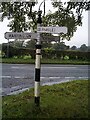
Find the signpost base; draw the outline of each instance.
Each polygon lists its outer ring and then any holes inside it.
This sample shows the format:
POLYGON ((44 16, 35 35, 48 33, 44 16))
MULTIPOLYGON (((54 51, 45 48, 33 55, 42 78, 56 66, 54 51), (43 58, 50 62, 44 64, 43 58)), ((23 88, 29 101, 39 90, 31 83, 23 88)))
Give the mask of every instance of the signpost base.
POLYGON ((36 106, 40 106, 40 97, 35 97, 35 104, 36 106))

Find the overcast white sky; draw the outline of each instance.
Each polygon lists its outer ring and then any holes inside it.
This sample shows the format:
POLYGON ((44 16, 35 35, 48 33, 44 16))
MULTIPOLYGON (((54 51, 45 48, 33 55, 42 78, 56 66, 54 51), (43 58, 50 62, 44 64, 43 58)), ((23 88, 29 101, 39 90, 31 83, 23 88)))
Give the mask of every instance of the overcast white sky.
MULTIPOLYGON (((83 44, 89 45, 88 44, 88 12, 83 12, 83 24, 80 28, 79 26, 76 32, 75 32, 73 37, 72 37, 70 41, 66 41, 65 39, 65 44, 71 46, 75 45, 75 46, 79 47, 83 44)), ((3 22, 0 22, 0 43, 4 43, 8 41, 4 38, 4 33, 7 32, 9 32, 9 28, 7 26, 8 22, 7 18, 6 20, 5 18, 3 22)), ((51 7, 50 0, 47 0, 46 3, 46 9, 47 11, 50 10, 52 11, 54 9, 51 7)), ((34 9, 38 11, 38 4, 34 9)), ((42 3, 41 10, 43 10, 43 5, 42 3)), ((39 4, 40 6, 40 4, 42 0, 40 0, 39 4)))

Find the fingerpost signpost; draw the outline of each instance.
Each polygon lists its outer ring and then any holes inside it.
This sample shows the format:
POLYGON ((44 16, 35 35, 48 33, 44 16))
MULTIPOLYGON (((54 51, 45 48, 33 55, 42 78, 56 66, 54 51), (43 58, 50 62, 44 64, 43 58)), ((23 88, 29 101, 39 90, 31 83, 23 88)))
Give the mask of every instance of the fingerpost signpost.
POLYGON ((40 104, 40 65, 41 51, 41 46, 40 33, 51 33, 55 34, 62 33, 66 34, 67 32, 67 27, 56 27, 58 26, 54 27, 50 26, 49 27, 45 27, 41 26, 42 21, 41 16, 42 11, 41 13, 40 9, 38 13, 38 17, 37 24, 38 22, 37 26, 37 30, 38 36, 36 47, 36 61, 35 65, 36 63, 35 72, 35 103, 38 107, 40 104))
MULTIPOLYGON (((42 20, 41 16, 42 12, 40 9, 40 6, 38 12, 37 27, 37 33, 29 32, 24 33, 26 32, 6 32, 4 35, 6 39, 8 39, 9 42, 9 39, 37 39, 36 46, 35 44, 36 49, 36 53, 35 68, 35 83, 34 94, 35 100, 34 98, 35 102, 34 100, 36 106, 40 106, 40 77, 41 61, 41 41, 45 41, 47 38, 48 42, 49 40, 53 41, 51 40, 55 41, 59 41, 59 37, 57 36, 58 37, 52 36, 43 36, 39 34, 42 33, 46 33, 57 34, 62 33, 66 34, 67 32, 67 27, 62 26, 64 27, 55 26, 57 27, 53 26, 55 27, 51 26, 46 26, 48 27, 41 26, 42 20)), ((45 0, 40 4, 41 7, 41 5, 45 0)))

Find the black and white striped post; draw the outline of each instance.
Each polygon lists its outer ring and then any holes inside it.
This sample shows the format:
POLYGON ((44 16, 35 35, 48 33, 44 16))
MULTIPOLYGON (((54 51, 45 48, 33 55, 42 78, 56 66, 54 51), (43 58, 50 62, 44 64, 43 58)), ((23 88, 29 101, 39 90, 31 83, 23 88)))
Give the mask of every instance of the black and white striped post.
POLYGON ((9 39, 6 40, 8 40, 7 47, 7 58, 9 58, 9 39))
MULTIPOLYGON (((34 93, 35 91, 34 95, 35 93, 35 105, 38 106, 40 105, 40 75, 41 61, 41 44, 40 37, 40 33, 37 33, 38 35, 36 46, 36 55, 35 68, 35 88, 34 93)), ((37 27, 39 27, 40 26, 42 22, 41 15, 42 11, 39 10, 38 13, 37 27)))

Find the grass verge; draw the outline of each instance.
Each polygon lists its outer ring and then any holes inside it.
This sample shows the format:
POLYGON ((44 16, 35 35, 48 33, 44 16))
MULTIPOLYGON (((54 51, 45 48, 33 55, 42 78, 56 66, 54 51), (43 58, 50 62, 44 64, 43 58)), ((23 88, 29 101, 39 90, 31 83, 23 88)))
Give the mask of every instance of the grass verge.
POLYGON ((34 105, 34 101, 33 90, 35 89, 31 89, 20 94, 16 95, 3 97, 2 103, 3 108, 2 109, 3 116, 3 120, 7 120, 11 118, 13 120, 29 120, 34 119, 38 120, 44 118, 48 119, 49 118, 53 120, 56 120, 56 118, 88 118, 88 80, 77 80, 69 82, 66 83, 58 84, 50 86, 44 86, 40 88, 41 94, 40 93, 41 99, 40 107, 39 108, 34 105))
MULTIPOLYGON (((77 60, 66 60, 52 59, 41 59, 41 63, 44 64, 75 64, 80 65, 81 64, 86 65, 90 64, 90 62, 89 61, 77 60)), ((35 63, 35 59, 23 59, 19 58, 15 59, 16 58, 2 58, 2 63, 6 63, 17 64, 34 64, 35 63)))

